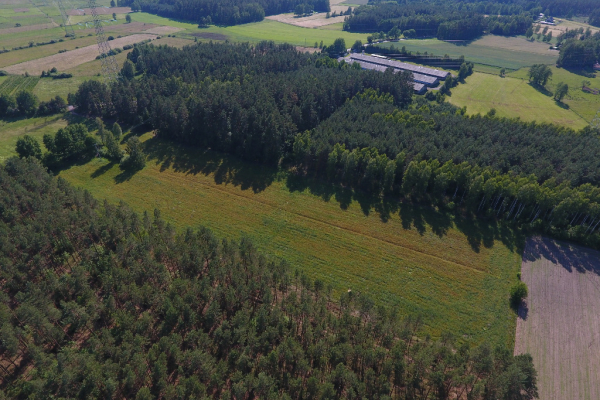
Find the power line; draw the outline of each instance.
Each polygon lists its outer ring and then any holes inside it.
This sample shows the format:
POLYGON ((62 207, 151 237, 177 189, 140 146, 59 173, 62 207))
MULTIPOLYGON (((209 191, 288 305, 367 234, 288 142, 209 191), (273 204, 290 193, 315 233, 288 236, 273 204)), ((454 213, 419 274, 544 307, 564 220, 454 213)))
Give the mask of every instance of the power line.
POLYGON ((119 69, 112 50, 106 38, 103 28, 101 19, 96 8, 96 0, 88 0, 88 5, 91 11, 96 33, 96 37, 98 46, 104 79, 106 83, 118 80, 119 76, 119 69))

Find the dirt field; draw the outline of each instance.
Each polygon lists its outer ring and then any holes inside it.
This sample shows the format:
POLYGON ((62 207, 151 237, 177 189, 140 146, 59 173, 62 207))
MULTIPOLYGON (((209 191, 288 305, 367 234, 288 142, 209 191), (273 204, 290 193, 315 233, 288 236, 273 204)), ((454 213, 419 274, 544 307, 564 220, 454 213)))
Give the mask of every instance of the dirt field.
MULTIPOLYGON (((12 74, 20 74, 27 72, 31 74, 39 74, 43 71, 56 67, 59 71, 63 71, 81 64, 95 60, 96 56, 99 54, 97 45, 93 45, 82 48, 18 64, 4 68, 5 71, 12 74)), ((155 39, 156 35, 146 34, 138 34, 116 39, 109 42, 112 48, 122 47, 127 44, 133 44, 148 39, 155 39)))
POLYGON ((184 30, 181 28, 174 27, 168 26, 159 26, 153 28, 144 30, 143 32, 146 33, 162 35, 165 34, 169 34, 184 30))
MULTIPOLYGON (((312 16, 300 18, 296 18, 293 14, 282 14, 271 16, 265 17, 268 19, 301 27, 310 28, 319 28, 317 27, 343 22, 345 17, 341 16, 332 18, 326 18, 326 13, 320 13, 312 16)), ((332 11, 334 8, 332 6, 332 11)))
POLYGON ((591 400, 600 399, 600 304, 600 253, 587 249, 539 237, 529 239, 525 248, 522 266, 522 280, 529 286, 529 296, 526 303, 519 311, 516 334, 515 355, 528 352, 532 355, 538 374, 539 399, 544 400, 561 400, 566 399, 591 400))
POLYGON ((17 27, 0 29, 0 35, 8 34, 17 33, 28 31, 32 31, 53 28, 59 26, 58 24, 54 23, 45 23, 47 24, 42 24, 32 25, 17 27))
MULTIPOLYGON (((120 14, 125 14, 131 12, 131 7, 116 7, 112 8, 96 7, 97 14, 102 15, 112 15, 113 13, 120 14)), ((75 16, 91 15, 91 9, 86 8, 84 9, 76 9, 68 11, 68 15, 75 16)))
POLYGON ((12 10, 16 13, 19 12, 28 12, 30 11, 29 8, 16 8, 12 10))
MULTIPOLYGON (((268 19, 301 27, 310 28, 316 28, 333 24, 344 22, 344 16, 340 16, 333 18, 326 18, 326 13, 320 13, 307 17, 297 18, 292 14, 287 13, 271 16, 264 17, 268 19)), ((338 5, 345 0, 330 0, 331 13, 335 12, 340 13, 345 12, 348 8, 348 6, 338 5)))

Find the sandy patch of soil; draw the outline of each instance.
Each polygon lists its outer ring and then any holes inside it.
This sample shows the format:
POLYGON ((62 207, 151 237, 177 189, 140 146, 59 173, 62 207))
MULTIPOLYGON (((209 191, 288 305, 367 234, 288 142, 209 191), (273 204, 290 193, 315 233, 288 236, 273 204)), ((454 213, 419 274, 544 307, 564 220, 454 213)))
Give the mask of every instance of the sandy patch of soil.
MULTIPOLYGON (((96 10, 98 15, 112 15, 113 13, 120 14, 125 14, 131 12, 131 7, 117 7, 111 8, 97 7, 96 10)), ((91 15, 91 8, 85 8, 83 9, 73 9, 68 12, 68 15, 72 16, 76 16, 91 15)))
POLYGON ((28 12, 30 11, 29 8, 16 8, 12 10, 16 13, 17 12, 28 12))
MULTIPOLYGON (((17 64, 2 69, 12 74, 21 74, 25 72, 32 74, 39 74, 43 71, 55 67, 60 71, 64 71, 87 62, 95 60, 99 53, 97 44, 86 47, 46 57, 17 64)), ((156 35, 146 34, 137 34, 109 41, 111 48, 122 48, 124 45, 137 43, 147 39, 155 39, 156 35)))
POLYGON ((524 253, 522 267, 522 280, 528 285, 529 291, 528 299, 519 310, 516 333, 515 354, 531 353, 538 375, 539 398, 546 400, 581 399, 600 399, 600 301, 600 253, 583 247, 574 246, 546 238, 537 237, 528 239, 524 253))
MULTIPOLYGON (((326 18, 326 13, 320 13, 311 16, 298 18, 293 15, 295 14, 281 14, 272 16, 264 17, 267 19, 289 24, 296 26, 308 28, 316 28, 341 22, 344 22, 344 16, 340 16, 332 18, 326 18)), ((346 7, 344 10, 348 9, 346 7)))
POLYGON ((38 30, 54 28, 60 25, 53 23, 45 23, 47 24, 42 24, 32 25, 17 27, 0 29, 0 35, 6 34, 17 33, 21 32, 38 30))
POLYGON ((312 47, 296 46, 296 50, 306 53, 314 53, 322 51, 320 50, 322 49, 312 47))
POLYGON ((168 26, 157 26, 159 27, 154 27, 150 29, 147 29, 142 32, 147 33, 156 34, 160 35, 173 33, 178 32, 184 30, 184 29, 176 27, 168 26))

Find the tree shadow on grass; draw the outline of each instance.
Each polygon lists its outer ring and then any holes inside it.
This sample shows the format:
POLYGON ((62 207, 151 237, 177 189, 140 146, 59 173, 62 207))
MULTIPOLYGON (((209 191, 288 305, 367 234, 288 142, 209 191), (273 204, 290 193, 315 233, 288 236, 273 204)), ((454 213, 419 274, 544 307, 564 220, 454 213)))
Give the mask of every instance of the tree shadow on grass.
POLYGON ((140 171, 141 170, 131 169, 125 169, 119 174, 114 178, 115 182, 115 183, 120 184, 129 181, 136 173, 140 171))
POLYGON ((570 272, 589 272, 600 275, 600 252, 588 248, 553 239, 538 236, 527 239, 526 249, 522 260, 532 262, 544 258, 555 264, 559 264, 570 272))
POLYGON ((91 174, 91 178, 95 178, 99 177, 109 171, 116 163, 117 162, 111 161, 107 164, 102 166, 97 169, 91 174))
POLYGON ((555 104, 559 107, 563 109, 568 110, 570 109, 570 107, 569 105, 562 102, 563 101, 555 100, 555 104))
POLYGON ((548 97, 552 97, 554 94, 543 86, 532 82, 529 82, 528 85, 533 88, 540 93, 548 97))
POLYGON ((201 174, 207 176, 212 174, 216 184, 231 184, 244 190, 251 190, 255 193, 262 192, 277 179, 277 170, 271 167, 249 163, 230 156, 213 151, 199 148, 186 146, 154 137, 144 142, 144 150, 147 155, 147 161, 159 165, 161 173, 169 168, 176 172, 194 175, 201 174))

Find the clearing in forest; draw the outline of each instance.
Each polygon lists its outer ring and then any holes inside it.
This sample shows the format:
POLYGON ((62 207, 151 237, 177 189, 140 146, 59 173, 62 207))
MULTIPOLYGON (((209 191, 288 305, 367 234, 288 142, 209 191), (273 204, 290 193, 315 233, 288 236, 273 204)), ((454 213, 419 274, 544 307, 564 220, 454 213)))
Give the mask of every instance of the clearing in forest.
POLYGON ((451 90, 451 96, 447 98, 449 102, 459 107, 467 106, 467 114, 485 114, 493 108, 497 110, 497 115, 501 117, 514 118, 518 117, 525 121, 535 121, 539 123, 553 123, 575 129, 580 129, 588 125, 587 121, 571 110, 554 101, 551 93, 534 88, 527 80, 475 72, 470 76, 466 78, 466 83, 460 84, 451 90))
POLYGON ((269 168, 245 163, 223 154, 177 145, 154 137, 149 133, 142 136, 149 159, 146 167, 134 175, 123 173, 117 164, 101 159, 62 171, 60 175, 76 186, 88 189, 97 199, 123 200, 140 212, 160 209, 163 217, 180 229, 190 226, 206 225, 220 236, 239 238, 242 233, 248 234, 260 249, 287 260, 292 266, 332 286, 337 294, 349 289, 368 294, 381 304, 397 307, 402 314, 421 314, 426 320, 426 332, 439 337, 443 331, 449 331, 461 338, 480 342, 484 338, 513 347, 516 316, 509 308, 508 295, 520 265, 523 240, 516 232, 481 221, 455 221, 451 215, 433 210, 366 198, 338 187, 301 178, 269 168))
POLYGON ((515 354, 530 353, 533 357, 534 364, 538 373, 539 398, 545 400, 562 400, 566 399, 595 400, 600 398, 600 304, 600 253, 595 251, 545 238, 536 237, 528 239, 524 253, 522 267, 522 279, 529 287, 529 296, 519 312, 516 334, 515 354))

